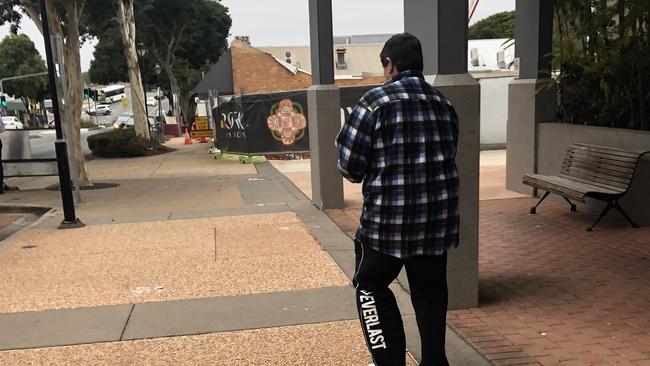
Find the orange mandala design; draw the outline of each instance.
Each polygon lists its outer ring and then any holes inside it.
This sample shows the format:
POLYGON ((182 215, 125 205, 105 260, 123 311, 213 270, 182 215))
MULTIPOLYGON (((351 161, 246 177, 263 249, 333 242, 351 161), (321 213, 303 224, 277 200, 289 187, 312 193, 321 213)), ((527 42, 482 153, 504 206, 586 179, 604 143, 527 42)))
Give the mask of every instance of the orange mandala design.
POLYGON ((272 133, 274 138, 280 141, 285 145, 291 145, 304 136, 304 130, 307 125, 307 121, 303 113, 301 106, 289 99, 285 99, 271 107, 271 114, 267 119, 267 124, 272 133))

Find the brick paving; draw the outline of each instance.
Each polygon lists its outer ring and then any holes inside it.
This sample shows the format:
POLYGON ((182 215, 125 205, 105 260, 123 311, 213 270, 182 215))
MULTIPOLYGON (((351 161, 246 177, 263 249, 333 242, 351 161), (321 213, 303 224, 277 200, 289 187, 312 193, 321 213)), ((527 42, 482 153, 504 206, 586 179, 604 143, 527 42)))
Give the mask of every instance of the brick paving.
POLYGON ((650 228, 632 229, 613 214, 591 233, 584 231, 594 218, 594 213, 588 212, 570 213, 567 205, 550 202, 541 205, 539 215, 528 215, 527 210, 535 201, 531 199, 509 199, 481 202, 480 228, 479 289, 480 308, 450 312, 448 321, 451 326, 496 365, 650 365, 650 232, 650 228))
POLYGON ((0 229, 3 229, 9 226, 19 219, 23 217, 25 215, 19 214, 7 214, 4 213, 0 214, 0 229))
MULTIPOLYGON (((480 209, 479 308, 449 312, 448 324, 495 365, 650 365, 650 228, 632 229, 613 212, 591 233, 585 231, 595 218, 594 212, 571 213, 567 205, 547 201, 541 206, 538 215, 528 215, 528 208, 536 201, 528 198, 481 201, 480 209)), ((327 212, 349 234, 353 233, 359 214, 359 208, 344 209, 327 212)))

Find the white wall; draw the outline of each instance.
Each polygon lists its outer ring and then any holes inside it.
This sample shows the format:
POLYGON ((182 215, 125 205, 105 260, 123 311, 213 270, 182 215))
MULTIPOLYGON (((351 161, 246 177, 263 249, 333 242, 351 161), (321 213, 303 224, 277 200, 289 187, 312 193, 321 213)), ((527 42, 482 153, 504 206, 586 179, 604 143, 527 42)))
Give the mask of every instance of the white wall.
POLYGON ((506 138, 508 111, 508 86, 514 77, 498 77, 496 78, 481 78, 479 81, 481 88, 481 104, 480 141, 481 145, 490 144, 506 144, 506 138))

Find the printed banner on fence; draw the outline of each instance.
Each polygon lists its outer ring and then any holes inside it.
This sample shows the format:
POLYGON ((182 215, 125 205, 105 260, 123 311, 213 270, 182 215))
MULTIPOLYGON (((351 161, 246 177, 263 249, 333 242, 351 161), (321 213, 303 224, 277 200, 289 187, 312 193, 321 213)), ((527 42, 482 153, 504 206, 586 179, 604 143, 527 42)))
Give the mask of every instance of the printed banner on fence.
MULTIPOLYGON (((278 153, 297 153, 309 151, 309 118, 306 91, 295 91, 278 93, 248 95, 228 97, 220 97, 218 105, 214 110, 214 116, 222 116, 216 130, 217 134, 216 145, 219 149, 226 152, 250 155, 278 153)), ((341 123, 347 119, 359 98, 373 86, 341 88, 341 123)))

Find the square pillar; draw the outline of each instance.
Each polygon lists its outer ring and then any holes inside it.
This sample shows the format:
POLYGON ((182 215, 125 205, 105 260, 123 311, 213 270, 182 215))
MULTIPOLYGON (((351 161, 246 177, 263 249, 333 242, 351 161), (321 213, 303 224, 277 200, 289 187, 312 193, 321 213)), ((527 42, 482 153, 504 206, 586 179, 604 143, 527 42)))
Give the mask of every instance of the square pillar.
POLYGON ((460 244, 458 248, 449 252, 448 267, 449 309, 456 309, 478 307, 478 247, 480 132, 480 84, 468 73, 467 58, 468 1, 432 0, 404 0, 405 31, 414 35, 420 40, 423 50, 425 79, 438 89, 453 103, 459 117, 459 141, 456 162, 458 166, 461 186, 460 195, 460 244))
POLYGON ((540 81, 550 77, 553 28, 553 12, 554 2, 547 0, 516 0, 516 53, 515 57, 519 59, 519 76, 509 85, 508 102, 506 187, 511 190, 526 194, 536 194, 531 187, 522 184, 522 176, 529 173, 537 173, 537 124, 541 122, 555 122, 557 107, 557 93, 555 89, 540 88, 540 81))
POLYGON ((334 84, 334 67, 332 21, 332 5, 331 0, 309 0, 310 44, 312 71, 312 86, 308 91, 308 96, 310 155, 312 191, 312 202, 321 209, 342 208, 344 204, 343 181, 337 167, 338 153, 334 142, 341 126, 340 99, 339 90, 334 84))
POLYGON ((404 0, 404 16, 405 32, 411 33, 419 39, 422 45, 424 62, 424 75, 467 74, 467 61, 468 5, 467 1, 433 0, 404 0))

